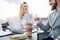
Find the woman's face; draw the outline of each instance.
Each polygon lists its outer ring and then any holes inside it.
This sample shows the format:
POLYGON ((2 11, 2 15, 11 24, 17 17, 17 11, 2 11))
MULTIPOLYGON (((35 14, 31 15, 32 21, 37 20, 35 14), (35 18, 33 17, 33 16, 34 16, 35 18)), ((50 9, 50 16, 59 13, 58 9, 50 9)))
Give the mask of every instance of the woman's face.
POLYGON ((26 13, 28 12, 28 5, 27 4, 23 4, 23 12, 26 13))

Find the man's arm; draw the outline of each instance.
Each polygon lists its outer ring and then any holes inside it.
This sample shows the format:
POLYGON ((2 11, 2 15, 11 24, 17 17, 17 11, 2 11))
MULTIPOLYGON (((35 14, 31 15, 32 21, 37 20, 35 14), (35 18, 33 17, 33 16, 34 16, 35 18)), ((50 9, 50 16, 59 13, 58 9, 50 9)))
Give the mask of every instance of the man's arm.
POLYGON ((38 22, 37 25, 37 26, 41 28, 42 30, 47 31, 51 28, 49 24, 49 23, 48 21, 46 25, 45 26, 42 22, 38 22))
POLYGON ((55 29, 60 28, 60 15, 58 15, 53 25, 55 26, 53 28, 55 29))

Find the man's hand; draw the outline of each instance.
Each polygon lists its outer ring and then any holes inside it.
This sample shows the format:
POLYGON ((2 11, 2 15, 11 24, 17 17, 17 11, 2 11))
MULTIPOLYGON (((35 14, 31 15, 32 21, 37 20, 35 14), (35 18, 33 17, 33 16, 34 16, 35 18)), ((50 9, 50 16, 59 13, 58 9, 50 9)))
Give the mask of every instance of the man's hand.
POLYGON ((38 16, 34 16, 34 20, 37 21, 41 21, 39 17, 38 16))

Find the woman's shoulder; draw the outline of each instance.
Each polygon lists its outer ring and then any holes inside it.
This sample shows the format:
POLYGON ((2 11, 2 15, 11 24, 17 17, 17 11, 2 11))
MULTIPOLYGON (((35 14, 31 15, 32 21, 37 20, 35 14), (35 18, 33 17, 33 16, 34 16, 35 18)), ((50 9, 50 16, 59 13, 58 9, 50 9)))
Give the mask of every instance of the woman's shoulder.
POLYGON ((27 13, 26 16, 32 16, 32 13, 27 13))
POLYGON ((28 13, 28 15, 32 15, 32 13, 28 13))

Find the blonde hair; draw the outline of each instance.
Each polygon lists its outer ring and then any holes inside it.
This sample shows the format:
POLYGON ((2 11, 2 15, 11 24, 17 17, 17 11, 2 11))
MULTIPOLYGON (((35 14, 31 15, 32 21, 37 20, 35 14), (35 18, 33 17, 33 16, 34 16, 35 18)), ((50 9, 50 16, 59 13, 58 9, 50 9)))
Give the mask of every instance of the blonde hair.
POLYGON ((21 3, 20 8, 20 12, 19 15, 21 19, 24 15, 23 6, 23 4, 26 4, 26 2, 22 2, 24 3, 21 3))
POLYGON ((19 15, 21 19, 23 15, 24 15, 23 12, 23 4, 20 5, 20 10, 19 15))

